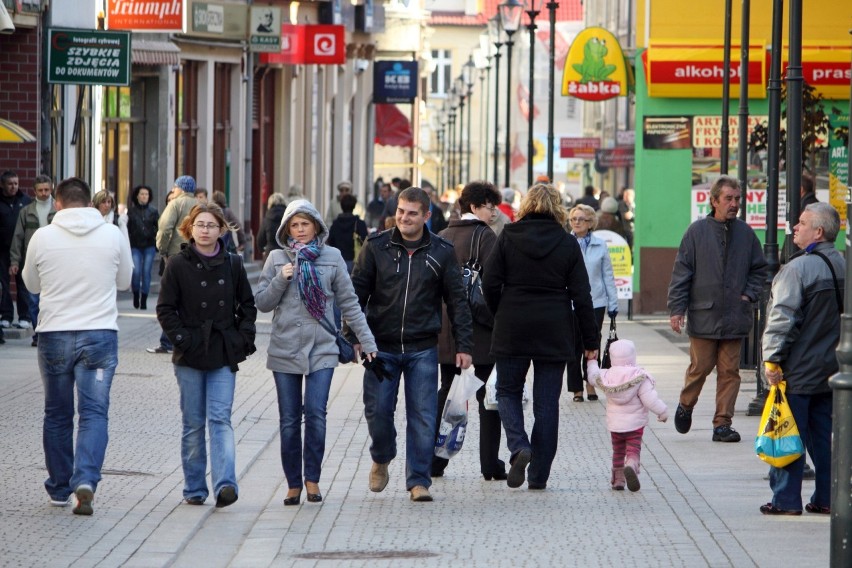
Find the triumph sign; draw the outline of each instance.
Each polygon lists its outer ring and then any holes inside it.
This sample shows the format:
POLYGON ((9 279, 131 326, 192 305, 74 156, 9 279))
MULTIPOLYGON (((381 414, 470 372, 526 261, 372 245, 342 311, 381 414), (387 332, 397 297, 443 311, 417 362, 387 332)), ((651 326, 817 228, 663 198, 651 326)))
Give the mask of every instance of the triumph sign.
POLYGON ((185 13, 186 15, 185 0, 107 0, 106 27, 112 30, 127 30, 141 32, 184 32, 186 28, 185 13))

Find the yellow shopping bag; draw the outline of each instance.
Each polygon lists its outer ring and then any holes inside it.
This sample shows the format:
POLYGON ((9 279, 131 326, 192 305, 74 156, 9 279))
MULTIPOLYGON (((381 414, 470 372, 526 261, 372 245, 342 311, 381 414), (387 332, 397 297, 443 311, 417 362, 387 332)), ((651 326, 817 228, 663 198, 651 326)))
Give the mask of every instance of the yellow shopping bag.
POLYGON ((755 450, 759 458, 772 466, 780 468, 788 465, 804 454, 804 448, 797 426, 786 398, 786 382, 782 381, 777 385, 771 386, 763 412, 755 443, 755 450))

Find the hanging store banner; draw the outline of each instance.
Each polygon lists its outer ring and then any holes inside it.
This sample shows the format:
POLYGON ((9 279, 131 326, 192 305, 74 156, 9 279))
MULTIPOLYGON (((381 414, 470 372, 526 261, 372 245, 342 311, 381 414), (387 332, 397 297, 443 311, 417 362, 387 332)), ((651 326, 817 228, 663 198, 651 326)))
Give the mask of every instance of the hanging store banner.
POLYGON ((600 138, 586 137, 560 137, 560 158, 567 158, 590 159, 595 159, 595 150, 600 149, 601 143, 600 138))
POLYGON ((263 7, 252 6, 250 10, 249 37, 249 50, 255 52, 269 52, 276 53, 281 51, 281 11, 280 7, 274 6, 261 6, 263 7))
MULTIPOLYGON (((849 98, 850 90, 850 82, 852 82, 852 68, 849 63, 852 59, 852 50, 847 43, 824 41, 817 43, 813 41, 804 41, 802 51, 802 73, 804 81, 813 87, 827 99, 845 100, 849 98)), ((786 73, 788 50, 784 49, 782 53, 782 75, 786 73)))
POLYGON ((566 57, 563 71, 562 96, 570 96, 589 101, 601 101, 620 96, 627 96, 630 85, 629 76, 623 53, 615 36, 605 28, 591 27, 581 31, 573 41, 566 57))
POLYGON ((200 2, 192 0, 190 2, 188 34, 197 37, 208 37, 214 39, 219 39, 239 41, 245 40, 249 37, 248 26, 249 14, 246 5, 234 4, 226 4, 219 2, 200 2))
MULTIPOLYGON (((654 40, 641 55, 647 79, 649 97, 690 98, 721 98, 724 73, 724 48, 717 42, 693 40, 654 40)), ((748 97, 766 99, 769 64, 765 43, 755 42, 749 46, 749 79, 748 97)), ((740 45, 732 45, 730 56, 730 97, 739 97, 740 45)))
POLYGON ((103 31, 48 28, 47 75, 48 83, 123 86, 130 85, 131 47, 130 32, 103 31))
POLYGON ((342 64, 346 61, 345 38, 345 27, 340 25, 303 25, 281 24, 281 50, 276 53, 259 53, 259 63, 264 64, 285 64, 289 65, 304 64, 314 64, 325 65, 342 64))
POLYGON ((183 33, 186 29, 186 13, 185 0, 107 0, 106 4, 105 25, 108 30, 124 30, 138 32, 174 32, 183 33))
POLYGON ((690 116, 671 116, 663 117, 645 116, 643 122, 643 149, 687 149, 691 147, 692 137, 692 121, 690 116))
POLYGON ((416 61, 375 61, 374 68, 373 102, 378 103, 412 103, 416 100, 418 93, 418 65, 416 61))
POLYGON ((595 167, 599 169, 606 168, 620 168, 629 167, 631 168, 635 166, 635 150, 631 147, 617 147, 613 148, 599 149, 595 151, 595 167))

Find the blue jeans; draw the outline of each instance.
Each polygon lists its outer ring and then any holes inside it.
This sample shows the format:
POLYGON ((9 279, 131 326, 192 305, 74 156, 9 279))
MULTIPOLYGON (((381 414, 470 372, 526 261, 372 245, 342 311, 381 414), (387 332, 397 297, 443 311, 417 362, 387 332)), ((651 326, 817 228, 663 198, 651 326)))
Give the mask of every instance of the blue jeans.
MULTIPOLYGON (((831 495, 831 447, 832 425, 832 392, 815 395, 803 395, 787 394, 788 402, 802 438, 814 464, 815 476, 815 489, 810 502, 819 507, 829 507, 831 495)), ((770 467, 770 487, 773 492, 772 504, 780 510, 803 510, 801 494, 805 455, 783 468, 770 467)))
POLYGON ((235 469, 235 445, 231 417, 235 386, 235 374, 228 366, 210 371, 204 371, 185 366, 174 365, 174 369, 179 388, 183 430, 181 442, 182 465, 185 481, 183 493, 185 499, 196 497, 206 498, 208 494, 206 479, 207 457, 205 438, 205 422, 209 430, 211 474, 215 496, 225 486, 237 487, 235 469))
POLYGON ((329 392, 334 368, 328 368, 315 371, 305 376, 304 403, 302 395, 302 375, 278 372, 273 372, 277 391, 280 422, 280 437, 282 466, 290 489, 303 487, 302 466, 304 453, 304 480, 316 483, 320 480, 322 462, 324 456, 326 432, 326 415, 329 392), (303 413, 305 425, 303 452, 301 425, 303 413))
POLYGON ((429 488, 431 484, 431 465, 435 444, 435 424, 437 408, 438 367, 437 346, 425 350, 406 353, 388 353, 380 350, 379 355, 392 378, 380 382, 371 370, 364 373, 364 394, 365 414, 371 439, 370 454, 375 463, 387 463, 393 460, 397 453, 394 417, 401 375, 405 375, 406 429, 406 490, 419 485, 429 488))
MULTIPOLYGON (((29 310, 30 320, 34 330, 37 326, 39 310, 39 304, 40 294, 37 294, 29 292, 29 310)), ((34 338, 36 335, 34 331, 34 338)))
POLYGON ((523 449, 532 449, 532 458, 528 471, 529 482, 537 484, 545 484, 548 480, 558 441, 559 402, 562 386, 562 377, 566 367, 566 362, 532 360, 528 358, 507 357, 497 359, 497 393, 498 409, 506 435, 508 448, 514 461, 515 456, 523 449), (522 394, 527 372, 532 362, 534 368, 533 397, 533 408, 534 422, 531 438, 528 438, 524 425, 524 417, 522 405, 522 394))
POLYGON ((132 292, 137 293, 148 294, 150 289, 151 274, 153 262, 156 255, 156 248, 153 246, 145 248, 131 248, 133 264, 132 282, 131 284, 132 292))
POLYGON ((95 490, 99 482, 108 439, 108 416, 110 388, 118 361, 117 331, 112 330, 45 332, 40 334, 38 357, 45 395, 45 412, 43 426, 43 443, 46 465, 49 476, 44 484, 51 499, 64 500, 81 484, 88 484, 95 490), (75 449, 73 440, 74 420, 74 385, 77 389, 78 429, 75 449))

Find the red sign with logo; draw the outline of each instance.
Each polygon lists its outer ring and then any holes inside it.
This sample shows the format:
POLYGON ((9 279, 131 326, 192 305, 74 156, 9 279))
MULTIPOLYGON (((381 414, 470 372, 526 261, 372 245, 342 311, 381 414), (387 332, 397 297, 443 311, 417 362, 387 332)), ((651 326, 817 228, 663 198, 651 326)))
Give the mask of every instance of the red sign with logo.
POLYGON ((110 30, 123 30, 153 32, 157 31, 184 32, 185 0, 107 0, 106 27, 110 30))
POLYGON ((595 150, 601 148, 601 142, 599 138, 563 137, 560 140, 560 158, 572 158, 595 159, 595 150))
POLYGON ((263 64, 318 64, 323 65, 344 64, 346 58, 344 25, 302 25, 282 24, 281 49, 280 53, 259 53, 259 61, 263 64))

